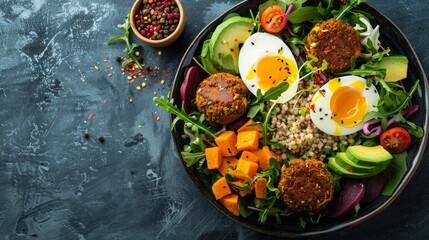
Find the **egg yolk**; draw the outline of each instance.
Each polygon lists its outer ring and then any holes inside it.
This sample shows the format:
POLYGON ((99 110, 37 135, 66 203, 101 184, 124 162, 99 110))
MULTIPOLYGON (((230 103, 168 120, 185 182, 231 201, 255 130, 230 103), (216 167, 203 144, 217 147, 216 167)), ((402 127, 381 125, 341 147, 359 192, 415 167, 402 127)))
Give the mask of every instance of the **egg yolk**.
POLYGON ((247 80, 253 80, 255 75, 257 76, 257 84, 259 88, 265 92, 271 88, 276 86, 282 82, 288 82, 289 86, 296 81, 296 77, 292 77, 297 74, 297 67, 293 61, 283 56, 281 51, 277 54, 267 54, 260 58, 256 65, 252 66, 249 72, 246 77, 247 80))
POLYGON ((353 126, 361 122, 368 109, 365 96, 363 95, 361 91, 353 87, 347 86, 343 86, 336 89, 331 98, 330 105, 331 111, 333 115, 333 120, 341 126, 348 127, 353 126))

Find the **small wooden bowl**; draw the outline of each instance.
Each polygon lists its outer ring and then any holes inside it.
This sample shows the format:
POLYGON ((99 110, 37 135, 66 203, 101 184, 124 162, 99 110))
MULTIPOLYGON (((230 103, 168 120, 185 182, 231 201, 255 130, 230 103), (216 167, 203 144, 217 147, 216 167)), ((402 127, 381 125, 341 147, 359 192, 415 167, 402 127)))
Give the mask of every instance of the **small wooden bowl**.
POLYGON ((177 6, 179 10, 180 16, 179 21, 176 28, 173 33, 168 36, 168 37, 158 40, 153 40, 145 37, 141 35, 137 28, 135 21, 135 17, 137 13, 138 14, 142 7, 142 0, 137 0, 133 5, 131 9, 130 16, 130 22, 132 30, 134 33, 141 41, 150 46, 157 47, 163 47, 169 45, 178 39, 178 38, 182 33, 184 29, 186 20, 184 10, 179 0, 175 0, 177 6))

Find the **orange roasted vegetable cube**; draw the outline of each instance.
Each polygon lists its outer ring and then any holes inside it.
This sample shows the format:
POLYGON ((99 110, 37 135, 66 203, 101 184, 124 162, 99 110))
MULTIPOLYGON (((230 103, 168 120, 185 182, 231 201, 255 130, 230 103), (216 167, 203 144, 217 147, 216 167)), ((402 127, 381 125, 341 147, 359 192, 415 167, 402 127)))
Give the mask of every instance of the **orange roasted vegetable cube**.
POLYGON ((258 164, 255 163, 250 161, 240 160, 237 162, 237 166, 235 170, 231 171, 230 172, 231 176, 232 176, 236 178, 244 180, 247 179, 248 181, 252 181, 258 169, 258 164))
POLYGON ((238 155, 239 151, 236 146, 237 142, 237 136, 235 132, 233 131, 226 131, 214 139, 217 145, 220 149, 222 154, 222 156, 233 156, 238 155))
POLYGON ((258 156, 253 153, 249 151, 243 151, 240 157, 240 160, 250 161, 258 164, 259 160, 258 156))
POLYGON ((225 207, 225 208, 235 216, 239 216, 238 204, 239 200, 239 196, 236 194, 230 194, 220 199, 220 201, 225 207))
POLYGON ((217 200, 222 198, 223 197, 232 193, 228 183, 224 176, 218 180, 212 185, 212 191, 216 199, 217 200))
POLYGON ((255 197, 259 199, 264 199, 265 197, 266 192, 267 180, 266 178, 258 178, 255 182, 255 197))
POLYGON ((205 149, 206 161, 208 170, 209 169, 217 169, 220 167, 222 160, 222 156, 219 147, 210 147, 205 149))
POLYGON ((246 123, 237 130, 237 132, 250 131, 257 131, 258 133, 259 138, 262 138, 262 126, 259 124, 255 124, 255 121, 253 119, 249 119, 246 123))
POLYGON ((237 136, 237 149, 240 151, 250 150, 254 150, 258 149, 259 145, 259 139, 258 132, 256 131, 242 131, 244 132, 239 132, 237 136))
POLYGON ((224 176, 230 171, 235 169, 237 165, 237 158, 233 157, 223 157, 219 168, 218 169, 219 173, 223 176, 224 176))
POLYGON ((272 158, 276 159, 279 163, 281 160, 281 158, 273 152, 270 150, 268 146, 264 146, 263 148, 257 151, 255 151, 256 155, 260 157, 259 160, 259 165, 263 171, 267 170, 269 167, 269 159, 272 158))

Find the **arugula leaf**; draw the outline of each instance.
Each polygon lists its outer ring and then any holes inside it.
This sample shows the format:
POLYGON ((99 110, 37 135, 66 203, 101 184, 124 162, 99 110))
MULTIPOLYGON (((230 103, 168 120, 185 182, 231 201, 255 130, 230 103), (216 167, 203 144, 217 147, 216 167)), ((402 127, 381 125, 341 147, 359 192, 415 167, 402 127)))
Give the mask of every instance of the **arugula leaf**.
POLYGON ((257 98, 253 101, 250 103, 249 110, 248 109, 247 117, 252 118, 254 118, 258 113, 263 111, 265 106, 264 102, 272 100, 277 100, 283 92, 284 92, 288 89, 289 85, 287 82, 283 82, 278 85, 272 88, 270 88, 263 96, 260 89, 258 89, 257 94, 257 98))
POLYGON ((176 117, 185 122, 189 122, 193 124, 195 126, 200 129, 213 139, 216 138, 213 131, 207 126, 201 123, 197 120, 188 115, 184 110, 180 110, 170 101, 165 100, 163 96, 159 97, 156 97, 152 100, 159 106, 168 112, 175 115, 176 117))
POLYGON ((345 5, 341 5, 339 9, 337 10, 333 10, 332 13, 333 17, 338 20, 342 19, 345 15, 346 13, 350 11, 355 7, 359 5, 360 3, 364 3, 367 1, 365 0, 350 0, 352 1, 347 1, 345 5))

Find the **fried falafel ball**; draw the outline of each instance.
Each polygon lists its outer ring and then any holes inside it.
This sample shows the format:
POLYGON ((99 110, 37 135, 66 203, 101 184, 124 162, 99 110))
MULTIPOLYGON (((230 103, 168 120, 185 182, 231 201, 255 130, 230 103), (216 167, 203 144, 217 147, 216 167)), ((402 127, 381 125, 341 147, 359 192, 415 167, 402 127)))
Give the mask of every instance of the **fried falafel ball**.
POLYGON ((328 203, 332 201, 334 192, 334 181, 333 177, 328 170, 328 165, 314 158, 305 160, 299 159, 289 160, 289 167, 283 166, 281 169, 281 179, 277 188, 281 191, 282 199, 290 210, 313 215, 325 209, 328 203))
POLYGON ((355 59, 359 58, 362 47, 358 32, 351 26, 347 23, 335 19, 331 19, 323 23, 315 25, 308 35, 305 47, 308 53, 316 57, 319 61, 315 65, 320 67, 323 60, 326 60, 328 64, 328 69, 327 71, 332 73, 345 71, 351 67, 351 58, 354 57, 355 59))
POLYGON ((196 105, 199 111, 203 112, 207 121, 218 124, 227 124, 232 122, 246 113, 248 105, 247 96, 249 91, 243 82, 242 79, 234 75, 227 73, 218 73, 205 78, 199 85, 196 94, 196 105))

